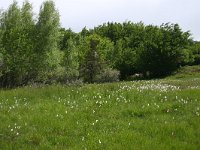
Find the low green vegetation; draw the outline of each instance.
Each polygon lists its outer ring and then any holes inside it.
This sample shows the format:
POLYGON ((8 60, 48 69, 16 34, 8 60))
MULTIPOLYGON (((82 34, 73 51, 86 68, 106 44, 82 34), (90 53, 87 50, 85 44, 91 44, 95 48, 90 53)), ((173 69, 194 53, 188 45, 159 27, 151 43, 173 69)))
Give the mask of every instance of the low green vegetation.
MULTIPOLYGON (((140 81, 124 82, 101 84, 87 84, 66 86, 62 85, 35 85, 18 88, 10 90, 0 90, 0 149, 120 149, 199 149, 200 145, 200 78, 189 76, 185 73, 186 78, 176 78, 176 75, 165 79, 140 81)), ((186 67, 181 72, 192 69, 191 67, 186 67)))
POLYGON ((170 76, 166 77, 169 79, 181 79, 185 80, 187 78, 191 79, 192 78, 199 78, 200 76, 200 65, 196 65, 192 66, 186 66, 179 69, 170 76))

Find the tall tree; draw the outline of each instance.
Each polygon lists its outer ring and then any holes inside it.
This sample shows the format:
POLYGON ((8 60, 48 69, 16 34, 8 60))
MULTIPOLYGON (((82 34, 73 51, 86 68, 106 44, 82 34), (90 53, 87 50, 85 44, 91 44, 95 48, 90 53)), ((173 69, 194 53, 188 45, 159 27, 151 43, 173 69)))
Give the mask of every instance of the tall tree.
POLYGON ((3 58, 4 62, 3 75, 0 80, 2 85, 6 85, 11 86, 20 82, 19 80, 21 80, 20 77, 21 69, 20 67, 21 63, 19 58, 21 57, 22 51, 20 47, 20 42, 21 18, 21 14, 20 9, 17 4, 17 2, 12 2, 14 3, 10 5, 7 11, 5 11, 1 20, 1 27, 3 31, 2 39, 2 43, 3 51, 2 49, 3 58))
POLYGON ((63 55, 58 49, 59 35, 60 24, 59 19, 59 14, 55 7, 55 5, 53 1, 45 1, 41 7, 40 10, 39 17, 38 21, 36 25, 36 33, 37 33, 35 42, 36 46, 35 52, 37 55, 37 68, 39 80, 41 79, 42 80, 47 78, 53 76, 52 72, 56 70, 59 66, 61 62, 63 55))
POLYGON ((3 33, 2 24, 3 24, 2 20, 3 22, 2 18, 3 20, 2 16, 3 18, 3 12, 4 11, 0 10, 0 79, 1 77, 3 74, 2 75, 3 71, 4 62, 3 57, 3 52, 2 54, 3 50, 2 39, 3 33))
POLYGON ((163 76, 169 74, 178 68, 182 60, 182 53, 185 48, 189 45, 191 41, 189 37, 190 36, 189 32, 183 32, 178 25, 179 24, 172 24, 166 23, 168 24, 164 24, 159 27, 151 26, 151 25, 146 27, 145 29, 146 33, 145 36, 145 40, 141 45, 137 51, 137 68, 142 72, 149 72, 152 77, 156 77, 163 76))
POLYGON ((33 39, 32 35, 34 26, 34 22, 33 18, 32 7, 31 5, 27 0, 23 5, 21 10, 18 6, 16 1, 10 6, 8 10, 4 12, 4 15, 2 19, 2 25, 3 35, 2 42, 4 62, 3 76, 1 79, 3 84, 9 86, 25 84, 28 80, 30 77, 30 73, 32 64, 31 60, 33 53, 33 43, 32 39, 33 39))
POLYGON ((20 39, 20 47, 23 52, 20 59, 21 59, 21 80, 26 83, 27 82, 30 80, 34 79, 33 72, 33 65, 35 61, 34 58, 34 37, 35 22, 33 18, 33 16, 32 5, 27 1, 26 0, 23 4, 21 11, 21 22, 20 39))
POLYGON ((109 40, 105 38, 101 38, 101 37, 95 34, 93 34, 84 39, 84 40, 79 47, 79 53, 80 69, 80 73, 81 75, 84 79, 84 81, 92 83, 96 81, 98 76, 103 70, 112 66, 110 59, 112 59, 112 57, 110 56, 113 52, 113 43, 109 40))
POLYGON ((79 66, 78 53, 78 49, 74 39, 70 37, 67 41, 67 47, 63 50, 64 54, 63 62, 62 64, 65 70, 65 75, 64 79, 66 82, 66 80, 68 81, 77 79, 79 75, 79 66))

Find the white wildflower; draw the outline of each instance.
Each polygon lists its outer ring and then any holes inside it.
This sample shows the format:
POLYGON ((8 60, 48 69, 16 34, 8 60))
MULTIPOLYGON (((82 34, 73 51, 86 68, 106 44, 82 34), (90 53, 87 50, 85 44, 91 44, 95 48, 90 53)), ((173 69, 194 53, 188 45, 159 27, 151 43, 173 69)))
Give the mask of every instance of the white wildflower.
POLYGON ((101 140, 99 138, 99 144, 101 144, 101 140))

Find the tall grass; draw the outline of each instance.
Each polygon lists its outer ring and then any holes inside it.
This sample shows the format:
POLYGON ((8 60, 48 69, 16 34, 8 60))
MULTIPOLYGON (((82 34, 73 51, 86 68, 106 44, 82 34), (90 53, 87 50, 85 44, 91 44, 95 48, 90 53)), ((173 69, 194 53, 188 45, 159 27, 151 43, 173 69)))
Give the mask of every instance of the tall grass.
POLYGON ((59 85, 39 87, 25 87, 16 89, 0 91, 0 149, 121 149, 200 149, 200 86, 199 88, 200 78, 196 78, 194 82, 190 82, 194 79, 181 80, 169 79, 145 81, 123 82, 108 84, 99 84, 76 86, 67 86, 59 85))

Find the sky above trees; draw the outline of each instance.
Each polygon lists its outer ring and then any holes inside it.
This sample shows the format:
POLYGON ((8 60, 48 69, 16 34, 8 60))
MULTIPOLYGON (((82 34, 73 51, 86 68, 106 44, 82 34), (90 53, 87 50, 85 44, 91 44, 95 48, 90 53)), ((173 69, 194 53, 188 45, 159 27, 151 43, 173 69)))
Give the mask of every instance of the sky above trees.
MULTIPOLYGON (((200 0, 54 0, 57 8, 58 8, 60 15, 62 26, 66 28, 70 28, 78 33, 83 27, 92 28, 101 24, 108 21, 121 22, 128 21, 137 22, 141 21, 147 24, 159 25, 167 22, 178 23, 182 27, 184 31, 190 30, 193 36, 194 40, 200 40, 200 19, 200 10, 199 12, 200 0)), ((28 0, 33 4, 34 12, 37 14, 42 3, 42 0, 28 0)), ((7 9, 13 0, 0 0, 0 9, 7 9)), ((17 0, 20 5, 25 0, 17 0)))

